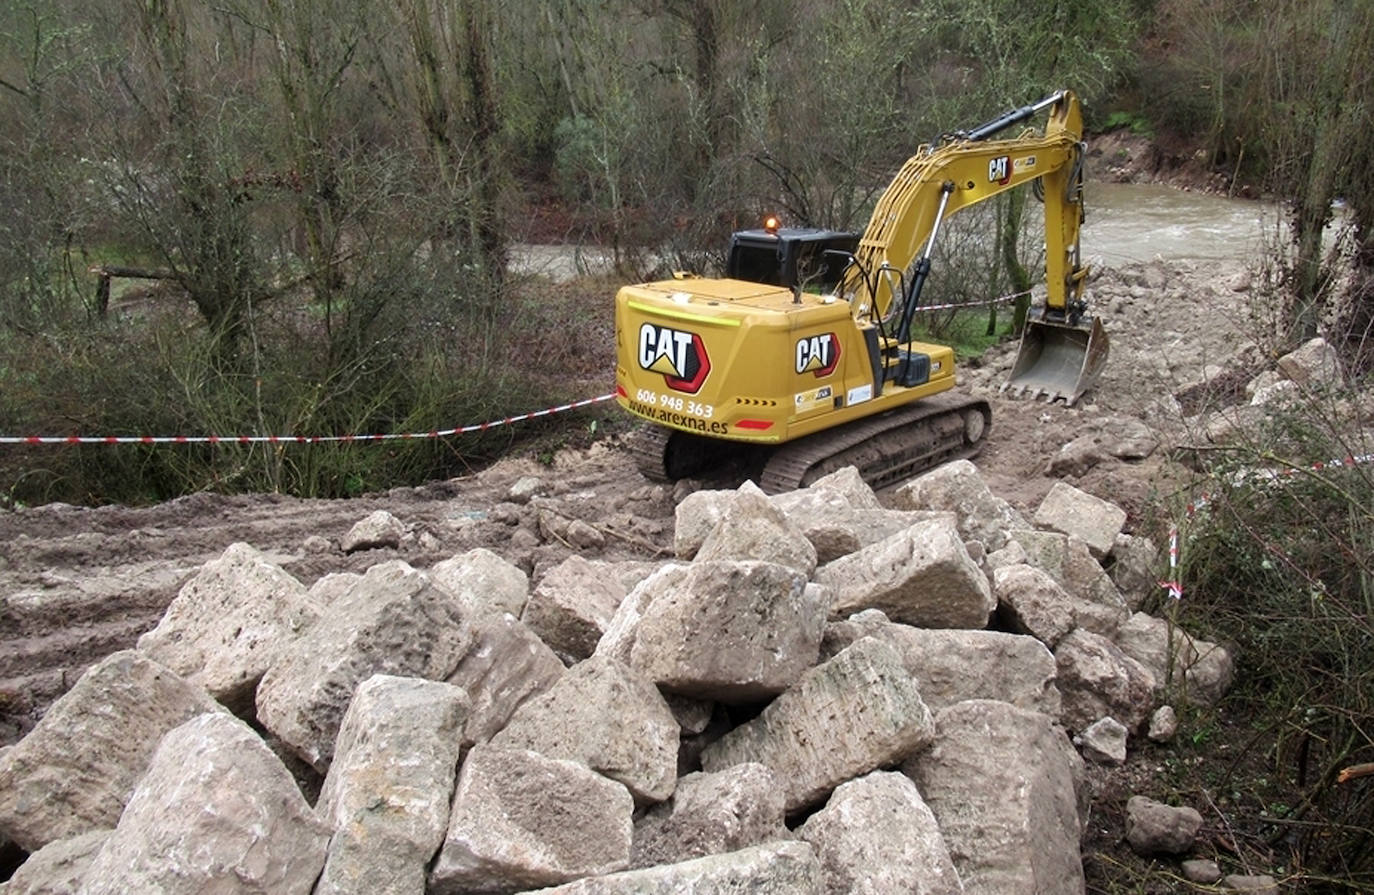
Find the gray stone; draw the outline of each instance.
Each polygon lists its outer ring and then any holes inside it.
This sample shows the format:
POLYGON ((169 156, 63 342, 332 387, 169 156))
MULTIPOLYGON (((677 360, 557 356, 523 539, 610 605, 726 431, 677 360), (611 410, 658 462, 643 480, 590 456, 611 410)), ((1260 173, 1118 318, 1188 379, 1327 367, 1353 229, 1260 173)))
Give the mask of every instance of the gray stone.
POLYGON ((1234 662, 1228 650, 1216 644, 1194 638, 1180 627, 1172 625, 1166 620, 1137 612, 1117 632, 1115 639, 1122 651, 1148 669, 1154 679, 1156 696, 1176 694, 1196 704, 1213 705, 1227 692, 1234 677, 1234 662))
POLYGON ((637 627, 645 611, 658 594, 673 591, 688 575, 693 566, 676 563, 666 563, 635 585, 620 603, 598 642, 594 655, 603 658, 612 658, 629 665, 637 627))
POLYGON ((1060 481, 1056 482, 1039 506, 1033 520, 1037 527, 1080 538, 1095 558, 1100 560, 1109 553, 1126 520, 1126 512, 1119 507, 1060 481))
POLYGON ((1048 573, 1026 564, 999 567, 993 574, 993 591, 1005 620, 1014 631, 1031 635, 1052 648, 1073 629, 1080 627, 1105 636, 1112 636, 1129 615, 1124 606, 1114 609, 1070 596, 1048 573))
POLYGON ((791 838, 785 826, 781 787, 773 772, 763 765, 747 763, 733 766, 715 773, 692 773, 680 778, 671 801, 651 808, 635 825, 632 868, 674 863, 713 854, 720 854, 778 839, 791 838))
POLYGON ((1046 471, 1051 476, 1081 476, 1094 467, 1109 459, 1136 461, 1150 456, 1158 447, 1158 438, 1143 421, 1129 417, 1109 417, 1090 424, 1090 429, 1063 446, 1049 462, 1046 471))
POLYGON ((1115 609, 1124 607, 1126 603, 1116 586, 1086 545, 1081 539, 1050 531, 1019 530, 1011 533, 1012 538, 1026 553, 1026 562, 1046 572, 1072 596, 1115 609))
POLYGON ((1290 380, 1283 380, 1256 390, 1251 400, 1251 404, 1255 406, 1276 406, 1295 405, 1303 400, 1302 388, 1297 383, 1290 380))
POLYGON ((338 572, 323 576, 310 586, 308 593, 311 600, 321 607, 327 607, 345 594, 362 579, 362 575, 349 572, 338 572))
POLYGON ((113 829, 162 738, 169 730, 203 713, 223 710, 209 695, 138 651, 128 650, 111 655, 87 671, 66 694, 55 702, 30 733, 0 756, 0 833, 30 853, 55 840, 70 838, 97 829, 113 829))
MULTIPOLYGON (((826 475, 810 483, 803 491, 826 492, 838 496, 856 510, 876 510, 882 508, 876 494, 854 466, 847 466, 826 475)), ((776 495, 774 501, 781 500, 785 495, 776 495)))
POLYGON ((918 895, 962 895, 964 889, 952 863, 935 818, 912 781, 901 773, 877 771, 839 786, 824 808, 814 814, 796 831, 799 837, 813 846, 822 864, 826 891, 886 895, 909 892, 918 895))
POLYGON ((1282 375, 1274 370, 1265 370, 1253 378, 1245 387, 1245 394, 1247 399, 1252 399, 1257 392, 1282 381, 1286 381, 1282 375))
POLYGON ((1203 859, 1190 859, 1182 862, 1181 867, 1184 878, 1192 882, 1204 885, 1211 885, 1220 881, 1223 875, 1219 866, 1215 861, 1203 859))
POLYGON ((1183 854, 1192 850, 1202 823, 1201 815, 1191 807, 1172 807, 1143 796, 1132 796, 1127 803, 1125 830, 1127 841, 1136 853, 1146 857, 1158 854, 1183 854))
POLYGON ((690 559, 694 557, 702 544, 723 518, 736 496, 736 492, 729 490, 706 490, 692 492, 679 502, 675 508, 674 553, 679 559, 690 559))
POLYGON ((250 728, 225 713, 204 714, 176 728, 164 737, 112 835, 106 841, 89 868, 81 895, 121 895, 128 892, 187 893, 272 893, 309 895, 323 864, 330 831, 307 804, 287 769, 250 728))
POLYGON ((956 460, 936 468, 898 488, 892 495, 892 504, 896 509, 953 511, 957 516, 959 533, 963 539, 980 541, 991 551, 999 550, 1007 543, 1007 531, 1028 528, 1022 516, 1006 501, 992 494, 975 466, 969 460, 956 460))
POLYGON ((1138 730, 1153 708, 1154 677, 1148 669, 1128 656, 1106 638, 1080 629, 1073 632, 1061 641, 1055 651, 1058 674, 1057 684, 1063 701, 1061 721, 1069 730, 1081 732, 1099 718, 1110 716, 1117 719, 1130 731, 1138 730))
POLYGON ((519 568, 487 549, 479 547, 435 564, 428 572, 432 582, 457 597, 467 612, 474 616, 510 614, 519 619, 529 596, 529 577, 519 568))
POLYGON ((1280 358, 1277 363, 1279 373, 1301 386, 1340 386, 1342 378, 1339 356, 1333 347, 1319 337, 1310 340, 1294 351, 1280 358))
POLYGON ((746 481, 738 490, 719 521, 703 541, 695 556, 696 563, 717 560, 756 560, 779 564, 809 577, 817 565, 817 552, 803 532, 772 504, 765 493, 750 481, 746 481))
POLYGON ((1160 591, 1159 582, 1161 576, 1158 569, 1160 553, 1153 541, 1146 537, 1122 534, 1117 537, 1113 547, 1108 575, 1118 588, 1127 606, 1134 612, 1146 599, 1160 591))
POLYGON ((917 628, 892 623, 874 609, 826 627, 827 658, 866 635, 880 639, 895 648, 905 669, 914 679, 923 700, 933 712, 969 699, 996 699, 1057 717, 1062 707, 1056 684, 1055 658, 1048 648, 1034 637, 999 632, 917 628))
POLYGON ((679 863, 623 872, 596 878, 588 878, 553 888, 539 890, 539 895, 674 895, 681 892, 697 895, 822 895, 828 891, 823 885, 820 865, 811 847, 801 842, 785 841, 755 846, 720 855, 713 855, 679 863))
POLYGON ((1171 742, 1177 734, 1178 726, 1178 719, 1174 709, 1168 705, 1164 705, 1155 710, 1151 715, 1147 732, 1147 739, 1160 744, 1171 742))
POLYGON ((375 895, 402 895, 424 892, 426 869, 444 838, 460 747, 460 736, 468 704, 466 693, 450 684, 377 674, 359 686, 343 720, 333 761, 316 805, 319 817, 333 829, 323 872, 313 895, 349 895, 366 892, 375 895))
POLYGON ((252 708, 255 689, 266 670, 288 644, 316 622, 324 608, 310 597, 303 585, 248 544, 235 543, 185 584, 166 610, 157 627, 139 638, 138 648, 191 683, 203 687, 220 702, 240 714, 252 708))
POLYGON ((808 584, 803 573, 772 562, 698 560, 681 574, 668 575, 638 593, 632 605, 639 618, 633 629, 617 636, 631 639, 629 665, 666 690, 695 698, 737 703, 755 701, 780 693, 817 661, 827 608, 827 591, 808 584))
POLYGON ((1128 730, 1113 718, 1107 717, 1098 720, 1081 732, 1075 739, 1075 743, 1080 747, 1084 758, 1097 764, 1120 766, 1126 762, 1128 730))
POLYGON ((7 895, 71 895, 79 890, 90 866, 99 850, 113 831, 101 828, 67 839, 57 840, 46 845, 29 856, 0 891, 7 895))
POLYGON ((446 680, 467 692, 471 704, 466 723, 461 730, 464 747, 489 740, 506 725, 516 710, 528 699, 548 690, 565 672, 565 667, 551 649, 514 616, 506 615, 478 617, 470 626, 472 645, 446 680))
POLYGON ((1018 542, 1014 540, 1009 540, 1006 546, 998 550, 990 552, 985 559, 985 567, 990 573, 994 573, 999 568, 1028 562, 1029 558, 1024 547, 1018 542))
POLYGON ((605 547, 605 536, 599 528, 581 519, 572 519, 568 525, 566 535, 567 540, 576 550, 597 550, 605 547))
POLYGON ((509 489, 507 495, 509 501, 516 504, 527 504, 531 499, 549 494, 544 480, 534 476, 521 476, 509 489))
POLYGON ((1229 874, 1222 879, 1221 884, 1224 890, 1252 893, 1256 895, 1278 895, 1281 891, 1278 882, 1270 875, 1253 875, 1229 874))
POLYGON ((385 510, 377 510, 355 524, 343 538, 340 547, 345 554, 368 549, 398 548, 405 533, 405 526, 400 520, 385 510))
POLYGON ((520 619, 568 665, 590 656, 626 594, 625 588, 606 563, 589 561, 575 554, 549 571, 538 581, 520 619))
POLYGON ((351 591, 336 600, 320 621, 283 651, 265 675, 257 691, 258 718, 263 725, 320 772, 327 771, 342 718, 357 686, 376 673, 441 681, 451 674, 469 645, 469 633, 459 604, 450 594, 433 586, 427 576, 399 560, 372 566, 351 591))
POLYGON ((462 765, 444 844, 430 877, 430 895, 455 895, 468 892, 510 891, 531 886, 550 886, 582 877, 606 874, 626 868, 631 854, 633 800, 625 788, 576 762, 549 758, 531 751, 502 749, 487 744, 474 747, 462 765))
POLYGON ((1080 851, 1082 819, 1078 793, 1083 780, 1083 763, 1064 734, 1048 716, 991 700, 976 700, 957 704, 941 711, 936 718, 936 737, 930 748, 908 760, 901 769, 914 780, 936 818, 953 862, 968 895, 1081 895, 1085 887, 1080 851))
POLYGON ((668 705, 684 736, 693 736, 706 730, 714 714, 715 705, 712 701, 696 699, 669 692, 663 694, 668 705))
POLYGON ((668 706, 652 682, 615 659, 595 657, 572 666, 547 692, 528 699, 515 713, 505 728, 490 741, 495 746, 536 751, 548 757, 577 761, 625 785, 639 803, 661 802, 671 795, 675 784, 679 729, 668 706))
POLYGON ((930 628, 984 628, 996 603, 984 573, 970 557, 954 526, 944 521, 921 522, 880 542, 818 569, 813 580, 834 590, 831 613, 843 616, 869 608, 881 609, 894 621, 930 628))
POLYGON ((790 812, 813 805, 825 798, 839 783, 873 770, 898 763, 929 741, 932 734, 932 717, 894 648, 873 638, 863 638, 822 665, 809 670, 794 687, 772 701, 756 719, 738 727, 707 748, 702 757, 703 769, 714 772, 746 761, 768 765, 783 783, 785 809, 790 812))

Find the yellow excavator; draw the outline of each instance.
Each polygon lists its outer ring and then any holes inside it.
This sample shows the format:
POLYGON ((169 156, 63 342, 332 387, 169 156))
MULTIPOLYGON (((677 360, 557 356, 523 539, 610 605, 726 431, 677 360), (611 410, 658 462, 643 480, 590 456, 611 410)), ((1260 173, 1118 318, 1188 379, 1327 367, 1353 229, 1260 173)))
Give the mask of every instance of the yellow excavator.
POLYGON ((1106 360, 1109 343, 1099 320, 1088 315, 1083 293, 1087 270, 1080 263, 1079 232, 1082 221, 1082 112, 1074 93, 1063 91, 917 150, 886 187, 863 234, 775 226, 737 232, 732 238, 723 279, 677 274, 674 279, 622 287, 616 297, 616 399, 629 412, 651 422, 632 441, 636 464, 652 480, 671 481, 701 473, 749 445, 766 446, 759 484, 771 494, 792 489, 851 464, 874 488, 899 481, 951 459, 979 452, 992 418, 988 402, 945 393, 955 386, 954 353, 949 347, 912 340, 912 321, 920 309, 941 225, 951 214, 1035 180, 1044 199, 1047 295, 1043 306, 1032 308, 1006 388, 1072 404, 1092 385, 1106 360), (1043 130, 993 138, 1049 110, 1043 130))

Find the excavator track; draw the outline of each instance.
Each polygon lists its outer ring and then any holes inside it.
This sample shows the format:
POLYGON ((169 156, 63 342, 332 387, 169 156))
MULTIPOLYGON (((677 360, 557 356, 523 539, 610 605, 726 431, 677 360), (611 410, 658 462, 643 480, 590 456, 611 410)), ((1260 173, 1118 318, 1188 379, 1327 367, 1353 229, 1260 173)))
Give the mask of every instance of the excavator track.
POLYGON ((868 484, 876 489, 910 478, 949 460, 972 457, 981 451, 992 418, 988 402, 944 393, 832 430, 817 433, 777 447, 764 467, 760 483, 766 493, 779 493, 803 487, 816 479, 845 466, 854 465, 868 484))
MULTIPOLYGON (((950 460, 973 457, 981 450, 992 416, 987 401, 963 398, 946 393, 866 418, 834 430, 816 433, 771 449, 758 477, 764 492, 779 493, 799 488, 835 470, 853 465, 873 488, 879 488, 911 477, 950 460)), ((666 483, 715 471, 725 464, 757 462, 758 446, 705 437, 650 424, 632 434, 628 446, 637 468, 650 481, 666 483)))

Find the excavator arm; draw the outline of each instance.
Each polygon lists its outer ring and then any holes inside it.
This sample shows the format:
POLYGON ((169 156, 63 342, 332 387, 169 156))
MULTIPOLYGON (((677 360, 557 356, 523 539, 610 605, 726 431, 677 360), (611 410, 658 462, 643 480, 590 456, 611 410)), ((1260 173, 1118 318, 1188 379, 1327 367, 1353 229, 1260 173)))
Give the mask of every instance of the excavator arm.
MULTIPOLYGON (((928 262, 942 221, 956 212, 1037 179, 1043 179, 1045 197, 1048 307, 1061 314, 1079 299, 1084 274, 1079 265, 1079 230, 1082 220, 1081 183, 1081 109, 1074 94, 1064 90, 1040 102, 1008 113, 972 131, 956 134, 938 147, 923 146, 906 162, 879 199, 840 288, 856 319, 886 319, 892 310, 919 298, 919 285, 923 280, 922 261, 928 262), (1049 106, 1051 112, 1043 134, 996 140, 988 138, 1025 120, 1049 106)), ((899 330, 898 341, 905 341, 908 334, 899 330)))

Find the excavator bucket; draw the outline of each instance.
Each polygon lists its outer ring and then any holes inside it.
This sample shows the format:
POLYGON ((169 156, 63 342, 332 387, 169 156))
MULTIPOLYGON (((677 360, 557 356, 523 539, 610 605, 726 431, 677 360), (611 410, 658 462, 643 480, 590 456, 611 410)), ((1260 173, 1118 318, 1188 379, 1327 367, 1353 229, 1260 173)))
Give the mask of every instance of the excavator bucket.
POLYGON ((1001 392, 1009 391, 1018 397, 1028 393, 1033 398, 1044 396, 1048 403, 1061 398, 1070 407, 1094 384, 1107 360, 1109 340, 1099 320, 1093 317, 1076 324, 1049 321, 1042 318, 1027 320, 1018 352, 1009 378, 1001 387, 1001 392))

